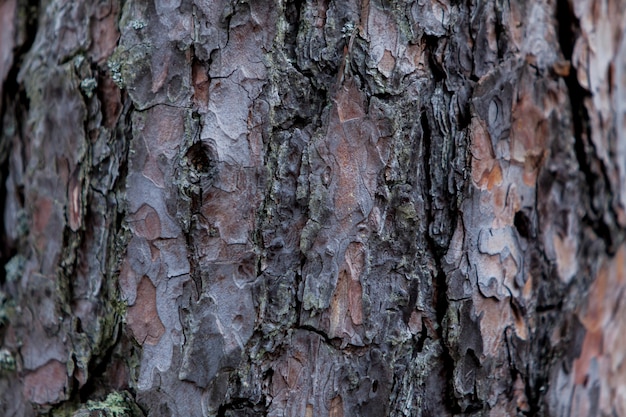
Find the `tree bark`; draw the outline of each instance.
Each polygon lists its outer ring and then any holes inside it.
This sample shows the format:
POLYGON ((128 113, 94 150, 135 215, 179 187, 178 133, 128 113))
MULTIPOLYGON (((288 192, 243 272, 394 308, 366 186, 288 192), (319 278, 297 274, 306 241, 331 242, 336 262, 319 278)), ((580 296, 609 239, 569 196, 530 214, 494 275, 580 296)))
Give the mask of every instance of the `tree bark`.
POLYGON ((296 0, 126 1, 0 0, 1 198, 4 213, 1 252, 5 272, 0 277, 0 414, 7 416, 511 416, 626 416, 626 410, 626 87, 625 2, 607 0, 592 2, 559 0, 505 1, 296 0))

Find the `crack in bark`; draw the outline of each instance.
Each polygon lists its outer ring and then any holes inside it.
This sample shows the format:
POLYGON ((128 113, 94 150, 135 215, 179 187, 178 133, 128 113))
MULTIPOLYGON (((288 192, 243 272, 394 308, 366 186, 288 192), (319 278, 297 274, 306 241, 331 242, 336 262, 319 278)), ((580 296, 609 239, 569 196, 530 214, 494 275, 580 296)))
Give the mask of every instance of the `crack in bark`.
MULTIPOLYGON (((595 233, 598 238, 603 240, 610 254, 613 254, 624 238, 623 230, 617 227, 617 217, 612 207, 614 195, 611 191, 611 184, 605 163, 599 158, 591 141, 592 132, 585 100, 591 97, 591 93, 585 90, 578 81, 576 71, 572 70, 564 79, 566 84, 572 111, 572 121, 574 129, 575 151, 579 166, 585 178, 585 184, 591 196, 583 220, 595 233), (606 214, 609 214, 611 224, 607 223, 606 214)), ((579 22, 567 0, 557 0, 557 12, 559 42, 562 53, 566 59, 571 60, 575 41, 580 34, 579 22)))
POLYGON ((262 416, 267 416, 268 411, 263 400, 256 403, 247 398, 236 397, 231 399, 228 403, 223 404, 218 408, 217 417, 224 417, 234 415, 244 415, 249 417, 262 416))
POLYGON ((426 199, 429 203, 426 213, 429 230, 425 237, 436 266, 436 276, 433 277, 434 306, 438 325, 436 329, 440 345, 442 348, 442 362, 444 371, 446 375, 446 385, 447 391, 441 394, 450 401, 443 401, 450 412, 457 412, 460 408, 458 403, 455 399, 453 381, 454 370, 456 365, 450 351, 450 347, 446 341, 445 332, 445 318, 448 312, 450 306, 447 296, 447 287, 446 276, 441 265, 441 261, 445 248, 440 247, 434 240, 430 232, 430 226, 433 222, 432 181, 431 176, 434 172, 431 170, 432 140, 431 131, 426 111, 422 111, 420 122, 422 129, 422 143, 424 147, 424 154, 428 156, 424 160, 425 167, 426 199))
MULTIPOLYGON (((6 77, 2 82, 2 97, 0 97, 0 131, 2 140, 0 144, 0 212, 5 212, 7 194, 6 183, 9 173, 10 165, 7 161, 13 149, 10 138, 5 136, 7 127, 5 123, 13 123, 15 127, 15 135, 23 141, 25 136, 24 127, 29 110, 29 101, 23 85, 17 80, 26 54, 30 51, 39 29, 37 16, 39 9, 39 0, 28 0, 24 2, 18 2, 18 20, 15 26, 24 25, 23 42, 13 46, 13 60, 6 77)), ((10 242, 4 222, 0 220, 0 262, 3 266, 15 255, 23 251, 23 236, 19 236, 17 242, 10 242)), ((4 285, 6 278, 5 268, 0 268, 0 286, 4 285)), ((23 190, 20 186, 17 190, 23 207, 24 199, 23 190)))

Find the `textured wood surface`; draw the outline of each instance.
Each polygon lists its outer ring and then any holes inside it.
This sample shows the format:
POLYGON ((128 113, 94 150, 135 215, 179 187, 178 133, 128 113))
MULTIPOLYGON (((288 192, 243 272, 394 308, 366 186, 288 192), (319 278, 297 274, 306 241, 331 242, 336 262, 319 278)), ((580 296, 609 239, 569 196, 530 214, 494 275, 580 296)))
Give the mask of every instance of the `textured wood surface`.
POLYGON ((6 271, 0 278, 0 414, 7 416, 452 416, 626 416, 626 59, 626 5, 619 1, 398 1, 358 0, 62 1, 0 0, 1 198, 4 216, 0 253, 6 271))

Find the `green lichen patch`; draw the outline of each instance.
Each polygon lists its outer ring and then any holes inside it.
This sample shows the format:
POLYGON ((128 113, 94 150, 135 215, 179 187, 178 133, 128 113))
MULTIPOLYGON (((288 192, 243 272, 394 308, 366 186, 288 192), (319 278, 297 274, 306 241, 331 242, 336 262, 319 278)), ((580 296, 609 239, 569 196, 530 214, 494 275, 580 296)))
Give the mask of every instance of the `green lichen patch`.
POLYGON ((116 49, 107 62, 111 75, 112 79, 117 85, 121 89, 125 88, 128 84, 134 84, 135 79, 141 74, 145 74, 150 72, 149 61, 151 45, 145 43, 140 43, 128 48, 121 45, 116 49))
POLYGON ((15 312, 15 303, 13 299, 8 298, 6 294, 2 291, 0 291, 0 329, 10 321, 15 312))
POLYGON ((88 401, 87 405, 75 412, 72 416, 75 417, 133 417, 144 416, 143 412, 140 409, 129 394, 125 392, 112 392, 103 401, 88 401))
MULTIPOLYGON (((24 270, 26 262, 26 258, 21 254, 17 254, 9 260, 5 266, 6 279, 10 282, 14 282, 20 278, 24 270)), ((0 303, 2 301, 0 298, 0 303)), ((1 322, 1 315, 0 320, 1 322)))
POLYGON ((130 26, 135 30, 140 30, 146 27, 147 25, 148 24, 144 21, 139 19, 135 19, 130 22, 130 26))
POLYGON ((16 370, 16 363, 15 359, 11 353, 5 348, 0 349, 0 371, 7 371, 11 372, 16 370))
POLYGON ((97 81, 94 77, 90 77, 82 80, 80 84, 80 87, 83 92, 87 98, 91 98, 93 95, 94 91, 97 87, 97 81))

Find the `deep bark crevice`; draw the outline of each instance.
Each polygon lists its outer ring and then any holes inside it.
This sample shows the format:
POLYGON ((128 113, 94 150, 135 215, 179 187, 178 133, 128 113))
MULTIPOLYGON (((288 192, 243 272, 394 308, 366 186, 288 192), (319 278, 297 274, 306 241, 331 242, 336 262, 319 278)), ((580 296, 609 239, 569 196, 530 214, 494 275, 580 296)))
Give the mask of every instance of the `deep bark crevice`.
MULTIPOLYGON (((7 234, 4 221, 0 221, 0 264, 4 266, 17 252, 15 245, 16 242, 11 242, 7 236, 7 234)), ((10 145, 5 145, 7 150, 5 155, 0 155, 0 209, 3 215, 5 210, 7 197, 6 180, 9 174, 9 165, 6 160, 11 149, 10 145)), ((0 286, 4 285, 6 281, 6 271, 4 267, 0 268, 0 286)), ((0 152, 0 153, 4 153, 4 149, 0 152)))
MULTIPOLYGON (((613 254, 617 246, 623 239, 624 233, 617 226, 616 216, 612 209, 614 195, 611 190, 611 183, 607 169, 603 161, 599 159, 591 140, 592 134, 589 115, 585 100, 591 97, 591 93, 581 86, 578 79, 574 68, 564 79, 566 84, 572 113, 572 120, 575 142, 575 152, 579 167, 585 177, 585 186, 590 195, 583 220, 605 244, 609 253, 613 254), (609 214, 610 224, 606 221, 606 214, 609 214)), ((560 49, 566 59, 571 59, 575 42, 579 35, 580 28, 578 19, 575 15, 568 0, 558 0, 557 5, 557 15, 560 49)))
POLYGON ((561 50, 566 60, 570 60, 572 56, 575 41, 579 34, 579 22, 574 14, 570 0, 557 0, 556 9, 556 19, 558 23, 558 38, 561 50))
MULTIPOLYGON (((29 100, 23 85, 18 80, 19 73, 26 55, 30 50, 36 38, 38 27, 39 0, 29 0, 17 5, 16 30, 23 24, 23 33, 15 33, 15 38, 23 37, 21 44, 14 45, 12 65, 7 73, 6 79, 2 80, 2 95, 0 105, 0 129, 2 141, 0 145, 0 214, 4 217, 7 195, 6 181, 9 175, 10 166, 8 159, 13 149, 10 137, 6 136, 6 122, 13 125, 14 135, 24 142, 25 136, 24 128, 29 110, 29 100)), ((0 221, 0 265, 4 265, 17 253, 21 242, 10 242, 4 221, 0 221)), ((0 286, 6 282, 6 272, 4 267, 0 267, 0 286)), ((23 190, 18 186, 17 192, 23 206, 23 190)))
POLYGON ((264 404, 256 404, 246 398, 233 398, 231 401, 220 406, 217 412, 217 417, 233 417, 237 416, 248 417, 259 417, 267 415, 267 410, 264 404))
POLYGON ((433 85, 437 84, 444 80, 446 76, 445 68, 443 68, 442 63, 437 61, 436 57, 437 51, 439 47, 440 38, 432 35, 424 35, 423 39, 425 43, 428 50, 428 56, 429 68, 431 71, 433 78, 433 85))
POLYGON ((450 307, 447 293, 448 289, 447 278, 440 261, 445 254, 446 248, 441 247, 435 240, 431 234, 431 227, 434 221, 434 214, 433 199, 435 198, 432 177, 435 174, 432 167, 431 156, 433 155, 432 136, 427 109, 422 109, 420 120, 422 135, 422 144, 424 148, 424 163, 425 199, 428 203, 426 222, 428 226, 425 238, 429 250, 435 263, 436 271, 432 280, 433 292, 433 306, 435 311, 437 323, 436 331, 442 350, 441 362, 446 381, 445 385, 446 391, 441 395, 448 400, 442 402, 451 413, 463 412, 456 398, 454 386, 454 370, 457 365, 452 355, 445 336, 446 322, 446 316, 449 312, 450 307))
POLYGON ((85 384, 79 389, 75 391, 76 395, 75 400, 80 403, 84 403, 94 398, 94 394, 101 394, 100 390, 108 385, 105 376, 109 366, 112 362, 114 356, 116 344, 119 342, 122 329, 121 323, 116 324, 117 330, 114 332, 115 336, 111 344, 100 357, 96 357, 90 362, 88 371, 89 373, 89 378, 85 384))
POLYGON ((497 48, 497 57, 499 62, 503 61, 506 55, 509 41, 507 34, 507 29, 503 22, 503 9, 505 1, 501 0, 495 0, 494 3, 495 14, 496 18, 494 24, 495 22, 495 32, 497 48))
POLYGON ((284 6, 284 14, 288 27, 285 33, 284 45, 287 56, 296 69, 298 68, 297 63, 297 37, 300 30, 301 22, 300 18, 302 9, 306 4, 306 0, 287 0, 284 6))

